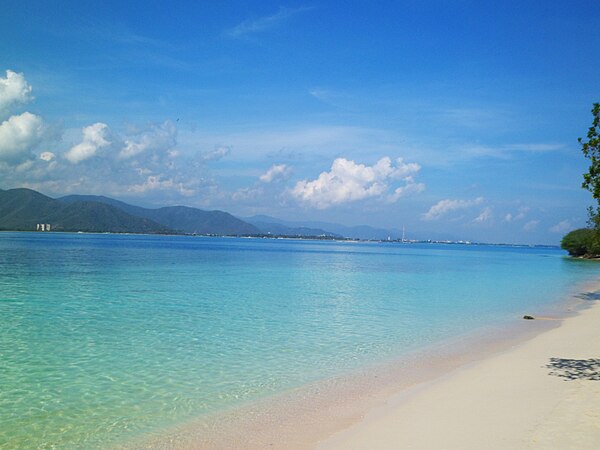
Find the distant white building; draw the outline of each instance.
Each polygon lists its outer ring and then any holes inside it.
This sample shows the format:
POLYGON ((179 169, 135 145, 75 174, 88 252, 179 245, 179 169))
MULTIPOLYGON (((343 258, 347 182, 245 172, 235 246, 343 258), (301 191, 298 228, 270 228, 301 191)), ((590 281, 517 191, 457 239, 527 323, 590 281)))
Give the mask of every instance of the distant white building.
POLYGON ((43 231, 41 232, 47 231, 51 231, 51 225, 49 224, 39 223, 37 224, 36 225, 36 231, 43 231))

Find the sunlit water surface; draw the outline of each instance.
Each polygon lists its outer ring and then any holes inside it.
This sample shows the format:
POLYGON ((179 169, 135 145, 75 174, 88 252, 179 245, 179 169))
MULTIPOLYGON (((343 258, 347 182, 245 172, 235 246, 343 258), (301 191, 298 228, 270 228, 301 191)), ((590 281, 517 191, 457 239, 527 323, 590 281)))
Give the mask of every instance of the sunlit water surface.
POLYGON ((0 448, 101 448, 143 433, 393 357, 472 331, 486 323, 499 325, 527 312, 557 305, 575 285, 600 274, 598 264, 570 260, 558 249, 383 243, 364 243, 154 236, 29 233, 0 233, 0 448))

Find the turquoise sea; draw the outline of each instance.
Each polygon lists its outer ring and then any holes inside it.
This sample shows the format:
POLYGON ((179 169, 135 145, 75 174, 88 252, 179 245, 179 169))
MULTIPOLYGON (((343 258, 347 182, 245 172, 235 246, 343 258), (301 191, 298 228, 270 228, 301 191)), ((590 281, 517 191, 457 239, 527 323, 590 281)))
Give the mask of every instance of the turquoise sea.
POLYGON ((493 246, 339 242, 163 236, 29 233, 0 233, 0 448, 103 448, 145 433, 373 363, 384 361, 473 331, 486 324, 501 325, 532 311, 551 310, 579 285, 600 275, 600 264, 568 259, 559 249, 493 246))

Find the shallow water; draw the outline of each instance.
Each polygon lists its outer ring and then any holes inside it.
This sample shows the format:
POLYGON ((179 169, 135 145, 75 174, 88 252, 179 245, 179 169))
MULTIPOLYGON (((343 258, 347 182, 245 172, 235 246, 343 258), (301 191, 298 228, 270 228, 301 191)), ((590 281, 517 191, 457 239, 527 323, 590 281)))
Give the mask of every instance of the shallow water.
POLYGON ((0 233, 0 448, 102 448, 135 435, 255 399, 405 353, 473 331, 485 324, 500 325, 528 312, 553 309, 578 284, 600 274, 600 264, 569 259, 558 249, 387 243, 365 243, 155 236, 30 233, 0 233))

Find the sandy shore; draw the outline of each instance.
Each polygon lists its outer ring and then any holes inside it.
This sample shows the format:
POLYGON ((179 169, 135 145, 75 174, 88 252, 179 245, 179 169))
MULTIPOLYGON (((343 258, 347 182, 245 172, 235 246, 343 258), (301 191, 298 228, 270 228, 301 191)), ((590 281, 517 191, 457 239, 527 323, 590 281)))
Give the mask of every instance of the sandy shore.
POLYGON ((578 315, 565 319, 560 326, 544 332, 507 350, 455 370, 437 379, 397 393, 388 399, 385 404, 370 411, 363 420, 317 444, 318 450, 384 449, 600 449, 600 303, 590 301, 590 307, 582 310, 578 315))
POLYGON ((194 420, 175 429, 168 429, 114 448, 167 450, 178 449, 241 449, 250 450, 270 448, 291 450, 402 449, 600 449, 600 302, 590 301, 600 299, 600 285, 590 285, 562 309, 563 313, 579 306, 579 312, 561 320, 523 320, 516 317, 512 326, 495 330, 487 329, 481 334, 446 342, 424 354, 420 352, 391 363, 365 369, 347 377, 337 377, 243 406, 224 413, 194 420))

